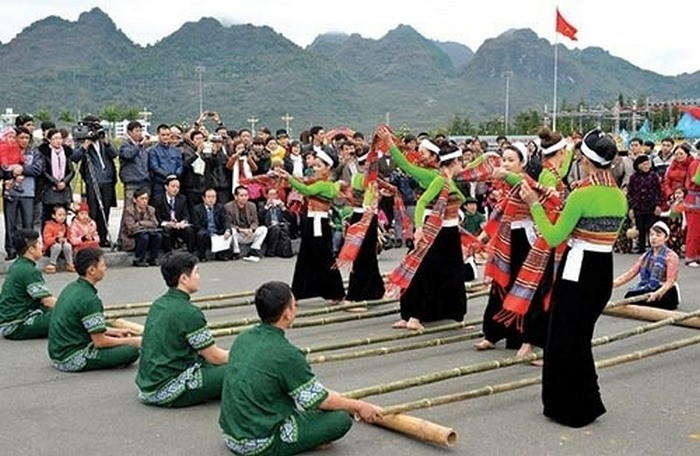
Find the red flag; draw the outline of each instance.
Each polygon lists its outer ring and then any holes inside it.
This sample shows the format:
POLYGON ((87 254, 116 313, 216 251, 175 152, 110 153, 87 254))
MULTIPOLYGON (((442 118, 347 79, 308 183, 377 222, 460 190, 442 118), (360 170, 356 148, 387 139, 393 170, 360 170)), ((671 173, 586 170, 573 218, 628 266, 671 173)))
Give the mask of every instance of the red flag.
POLYGON ((557 8, 556 11, 556 32, 560 33, 565 36, 575 41, 577 40, 576 35, 577 29, 565 20, 557 8))

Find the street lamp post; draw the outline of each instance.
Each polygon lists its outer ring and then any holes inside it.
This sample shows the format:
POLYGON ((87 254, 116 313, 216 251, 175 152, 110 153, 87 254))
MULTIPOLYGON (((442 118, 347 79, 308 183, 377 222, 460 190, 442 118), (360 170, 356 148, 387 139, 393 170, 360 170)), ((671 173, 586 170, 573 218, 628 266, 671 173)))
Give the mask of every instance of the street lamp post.
POLYGON ((504 127, 505 135, 509 134, 508 133, 509 115, 509 99, 510 83, 510 79, 513 75, 513 72, 509 70, 509 71, 504 72, 504 76, 506 80, 505 97, 505 106, 504 127))
POLYGON ((286 129, 287 133, 287 135, 291 137, 291 133, 290 126, 291 121, 294 120, 294 117, 290 116, 288 112, 283 116, 282 115, 281 120, 285 122, 286 129))
POLYGON ((254 136, 256 131, 255 129, 255 126, 259 120, 258 118, 254 116, 250 116, 247 120, 251 125, 251 132, 254 136))
POLYGON ((203 74, 205 71, 205 67, 203 66, 196 66, 195 69, 194 69, 198 76, 199 82, 199 104, 200 116, 203 112, 203 74))

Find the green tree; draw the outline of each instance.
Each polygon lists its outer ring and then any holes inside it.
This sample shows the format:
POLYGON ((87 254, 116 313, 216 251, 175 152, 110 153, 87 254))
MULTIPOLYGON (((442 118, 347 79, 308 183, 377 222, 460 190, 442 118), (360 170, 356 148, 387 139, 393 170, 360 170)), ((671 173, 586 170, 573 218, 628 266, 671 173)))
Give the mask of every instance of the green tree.
POLYGON ((44 122, 48 122, 52 121, 52 116, 50 112, 46 109, 42 108, 38 110, 34 116, 35 120, 39 123, 44 122))
POLYGON ((58 121, 63 122, 70 123, 74 122, 74 118, 72 113, 70 112, 72 111, 67 110, 63 109, 65 110, 61 110, 58 117, 58 121))
POLYGON ((135 121, 139 119, 140 115, 141 109, 135 106, 128 106, 124 108, 123 107, 122 113, 123 119, 119 119, 122 120, 135 121))
POLYGON ((533 109, 531 110, 519 112, 512 123, 512 129, 513 133, 522 134, 536 134, 539 129, 543 124, 543 119, 539 111, 533 109))
POLYGON ((115 126, 116 122, 124 119, 124 115, 121 109, 117 105, 113 104, 108 105, 104 106, 99 115, 101 119, 105 120, 110 123, 110 135, 114 136, 115 126))

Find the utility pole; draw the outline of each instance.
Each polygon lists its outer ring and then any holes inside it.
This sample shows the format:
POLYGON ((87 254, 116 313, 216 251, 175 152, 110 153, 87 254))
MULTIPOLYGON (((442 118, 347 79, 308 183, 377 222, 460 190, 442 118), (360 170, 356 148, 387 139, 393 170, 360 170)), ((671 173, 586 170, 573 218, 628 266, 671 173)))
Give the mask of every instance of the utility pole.
POLYGON ((286 129, 288 136, 291 136, 291 133, 290 124, 293 119, 294 121, 294 117, 290 116, 288 112, 283 116, 282 115, 281 120, 285 122, 286 129))
POLYGON ((251 125, 251 132, 254 137, 256 133, 255 126, 259 120, 257 117, 253 116, 252 116, 248 118, 247 119, 247 123, 248 121, 251 125))
POLYGON ((506 80, 505 97, 505 108, 504 123, 504 127, 505 135, 509 134, 508 133, 509 117, 509 93, 510 79, 513 75, 513 71, 509 70, 503 73, 506 80))
POLYGON ((203 66, 196 66, 194 69, 198 76, 199 82, 199 106, 200 116, 203 112, 203 74, 205 71, 205 67, 203 66))

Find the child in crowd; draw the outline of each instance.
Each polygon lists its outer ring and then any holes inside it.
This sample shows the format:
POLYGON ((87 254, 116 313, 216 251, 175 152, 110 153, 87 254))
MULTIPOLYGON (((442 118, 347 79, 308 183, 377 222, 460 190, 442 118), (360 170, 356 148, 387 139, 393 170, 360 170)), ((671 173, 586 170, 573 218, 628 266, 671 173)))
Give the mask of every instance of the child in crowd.
POLYGON ((79 205, 77 214, 70 225, 68 235, 69 240, 75 253, 84 248, 89 247, 99 247, 100 240, 96 224, 89 216, 89 208, 87 203, 83 202, 79 205))
POLYGON ((58 258, 62 254, 66 262, 66 270, 70 272, 75 272, 75 268, 73 262, 73 250, 68 238, 68 227, 66 222, 67 214, 66 209, 60 205, 56 205, 53 209, 52 218, 45 223, 42 236, 45 251, 44 253, 49 256, 49 264, 45 267, 44 272, 48 274, 53 274, 57 271, 56 266, 58 258))
POLYGON ((677 281, 679 265, 679 256, 666 245, 670 235, 670 228, 663 222, 659 221, 653 224, 649 232, 649 241, 651 246, 628 271, 614 279, 613 284, 614 288, 620 287, 631 280, 639 274, 641 280, 635 286, 630 288, 625 295, 625 298, 648 293, 652 293, 645 303, 639 304, 670 310, 676 309, 680 301, 680 293, 677 281))
POLYGON ((666 217, 666 222, 670 229, 670 237, 667 245, 678 255, 682 257, 685 242, 687 225, 686 220, 684 202, 686 191, 684 187, 680 187, 675 190, 668 203, 669 207, 668 211, 662 213, 662 217, 666 217))
POLYGON ((10 190, 13 189, 19 193, 23 192, 22 183, 24 179, 23 175, 14 176, 12 173, 16 170, 21 170, 24 163, 24 156, 16 142, 16 133, 15 129, 11 127, 7 127, 0 132, 0 167, 4 172, 3 174, 7 173, 13 177, 4 180, 3 185, 3 197, 11 201, 10 190))

